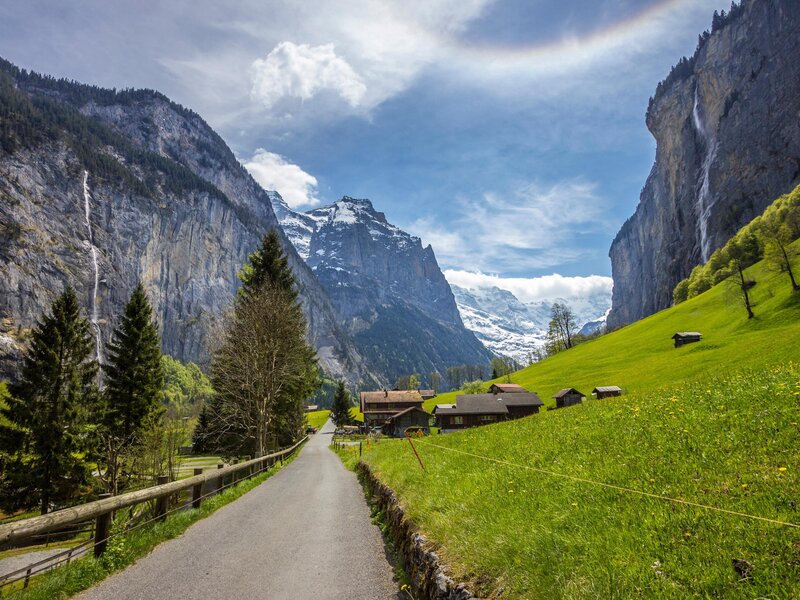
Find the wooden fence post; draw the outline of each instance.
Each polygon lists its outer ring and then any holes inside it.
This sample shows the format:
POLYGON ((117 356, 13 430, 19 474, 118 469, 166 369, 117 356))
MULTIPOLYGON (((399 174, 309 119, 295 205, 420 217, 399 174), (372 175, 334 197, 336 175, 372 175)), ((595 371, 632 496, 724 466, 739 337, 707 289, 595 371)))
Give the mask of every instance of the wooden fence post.
MULTIPOLYGON (((202 495, 202 482, 193 486, 192 491, 192 508, 198 509, 201 505, 202 495)), ((193 472, 195 476, 203 474, 203 468, 194 468, 193 472)))
MULTIPOLYGON (((94 541, 94 556, 98 557, 105 551, 107 544, 107 539, 110 532, 112 512, 110 511, 97 516, 95 524, 94 541)), ((102 499, 111 497, 111 493, 104 493, 99 495, 99 499, 102 499)))
MULTIPOLYGON (((216 493, 219 494, 222 492, 224 485, 224 476, 220 476, 217 478, 216 489, 216 493)), ((218 463, 217 465, 217 469, 220 470, 224 467, 223 463, 218 463)))
MULTIPOLYGON (((156 498, 155 516, 158 520, 163 521, 166 517, 167 507, 169 498, 168 495, 163 495, 156 498)), ((157 484, 162 485, 168 483, 168 476, 158 476, 158 480, 157 484)))

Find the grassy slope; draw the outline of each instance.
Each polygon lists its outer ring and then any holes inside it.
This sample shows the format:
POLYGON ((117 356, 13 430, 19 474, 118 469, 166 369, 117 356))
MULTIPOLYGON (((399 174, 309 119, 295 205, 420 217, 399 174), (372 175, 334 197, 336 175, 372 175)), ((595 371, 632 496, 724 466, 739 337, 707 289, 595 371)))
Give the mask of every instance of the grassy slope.
POLYGON ((469 580, 486 595, 504 587, 504 598, 649 597, 800 597, 800 530, 668 502, 535 471, 539 469, 799 524, 796 504, 800 498, 800 367, 788 359, 800 357, 800 297, 790 297, 784 276, 767 274, 757 265, 754 270, 757 319, 747 323, 742 309, 727 302, 722 288, 515 374, 511 379, 549 396, 560 387, 572 385, 587 393, 596 385, 617 384, 628 388, 628 395, 465 432, 423 439, 417 444, 428 471, 422 472, 405 441, 383 441, 365 452, 364 458, 397 493, 415 522, 435 542, 457 577, 469 580), (676 330, 702 330, 705 341, 675 351, 668 337, 676 330), (732 559, 743 559, 754 565, 751 580, 743 582, 732 566, 732 559), (455 451, 496 458, 511 464, 494 462, 455 451))
MULTIPOLYGON (((722 284, 697 297, 670 309, 665 310, 616 332, 578 346, 511 375, 510 380, 538 393, 547 405, 555 405, 551 395, 565 387, 574 387, 588 396, 594 387, 604 385, 618 385, 630 393, 648 390, 664 385, 743 364, 753 366, 770 364, 800 355, 800 294, 790 295, 787 275, 768 272, 761 263, 748 270, 748 274, 758 282, 752 293, 756 318, 748 321, 744 309, 729 286, 722 284), (702 342, 675 350, 671 336, 677 331, 700 331, 705 336, 702 342)), ((437 403, 454 403, 457 391, 438 396, 424 405, 430 411, 437 403)))
POLYGON ((319 429, 326 423, 328 419, 330 414, 330 410, 320 410, 318 411, 314 411, 307 413, 307 421, 309 426, 315 427, 319 429))

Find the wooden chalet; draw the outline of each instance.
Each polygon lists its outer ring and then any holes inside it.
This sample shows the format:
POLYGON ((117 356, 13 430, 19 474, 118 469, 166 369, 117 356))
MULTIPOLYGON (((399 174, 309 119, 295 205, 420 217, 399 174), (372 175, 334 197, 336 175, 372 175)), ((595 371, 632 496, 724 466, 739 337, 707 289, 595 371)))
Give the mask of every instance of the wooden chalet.
POLYGON ((601 399, 610 397, 621 396, 622 394, 622 389, 617 386, 598 386, 592 390, 592 394, 594 395, 596 399, 601 399))
POLYGON ((306 412, 314 412, 319 410, 319 406, 317 405, 312 404, 306 406, 305 409, 306 412))
POLYGON ((398 413, 409 408, 422 408, 423 399, 418 390, 382 390, 378 391, 360 392, 360 409, 364 416, 364 425, 369 428, 382 427, 386 421, 398 413))
POLYGON ((553 397, 556 401, 556 408, 563 408, 575 405, 580 404, 585 396, 580 392, 573 388, 565 388, 556 393, 553 397))
POLYGON ((393 437, 404 437, 406 430, 410 427, 418 428, 428 435, 430 432, 430 426, 432 415, 428 413, 421 408, 414 406, 401 411, 389 418, 383 426, 382 430, 385 435, 393 437))
POLYGON ((495 394, 512 393, 526 393, 529 391, 520 385, 516 384, 506 383, 501 384, 492 384, 489 389, 489 393, 495 394))
POLYGON ((702 334, 698 332, 677 332, 671 337, 674 341, 674 347, 677 348, 690 343, 695 343, 701 341, 702 337, 702 334))
POLYGON ((459 395, 455 405, 437 405, 434 411, 437 423, 443 432, 468 428, 522 417, 538 413, 539 408, 544 404, 537 394, 530 392, 517 392, 504 394, 481 394, 459 395))
POLYGON ((433 398, 437 395, 435 391, 431 389, 432 390, 419 389, 421 390, 418 390, 423 400, 428 400, 433 398))

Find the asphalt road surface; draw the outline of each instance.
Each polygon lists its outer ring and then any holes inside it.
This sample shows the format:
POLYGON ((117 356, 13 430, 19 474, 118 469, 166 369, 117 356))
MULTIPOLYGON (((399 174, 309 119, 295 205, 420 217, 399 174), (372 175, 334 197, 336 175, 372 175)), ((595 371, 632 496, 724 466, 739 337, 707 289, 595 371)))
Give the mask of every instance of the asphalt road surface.
POLYGON ((181 537, 164 543, 133 565, 78 596, 79 600, 190 599, 293 599, 381 600, 400 598, 379 529, 371 523, 369 510, 362 490, 354 474, 343 467, 337 456, 327 448, 333 427, 330 423, 315 434, 292 463, 258 487, 189 528, 181 537))

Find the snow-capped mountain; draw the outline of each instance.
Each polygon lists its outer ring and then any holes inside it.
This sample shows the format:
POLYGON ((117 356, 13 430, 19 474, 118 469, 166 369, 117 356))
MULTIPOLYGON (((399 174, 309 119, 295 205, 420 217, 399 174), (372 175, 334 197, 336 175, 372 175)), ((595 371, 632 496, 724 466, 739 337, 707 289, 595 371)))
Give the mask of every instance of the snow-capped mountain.
POLYGON ((438 265, 432 247, 422 247, 421 240, 388 223, 384 214, 375 210, 370 200, 345 197, 333 204, 303 213, 295 212, 275 193, 270 193, 274 210, 287 236, 323 286, 338 313, 341 327, 353 337, 357 348, 362 349, 370 370, 388 383, 393 383, 398 376, 415 372, 426 375, 434 371, 442 373, 449 367, 461 364, 487 365, 492 355, 464 325, 449 285, 438 265))
POLYGON ((565 298, 555 298, 533 303, 523 303, 509 291, 494 287, 468 289, 451 284, 462 319, 466 327, 475 333, 485 346, 497 354, 511 357, 526 365, 533 350, 544 343, 549 322, 552 303, 557 301, 567 304, 574 311, 582 334, 592 333, 603 327, 611 304, 611 292, 597 294, 587 297, 565 298))

